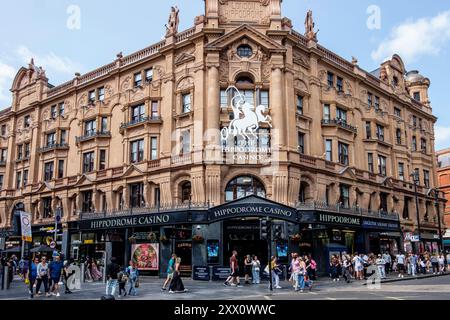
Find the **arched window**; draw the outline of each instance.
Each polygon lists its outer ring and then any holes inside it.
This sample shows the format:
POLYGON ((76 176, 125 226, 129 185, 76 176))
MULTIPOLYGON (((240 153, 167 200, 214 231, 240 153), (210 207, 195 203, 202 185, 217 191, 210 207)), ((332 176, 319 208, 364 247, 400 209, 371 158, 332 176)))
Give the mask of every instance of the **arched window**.
POLYGON ((301 182, 300 186, 299 195, 299 199, 298 199, 300 203, 305 203, 307 199, 309 185, 305 182, 301 182))
POLYGON ((250 176, 242 176, 236 178, 229 182, 226 188, 225 193, 226 202, 235 200, 251 195, 257 195, 264 198, 266 197, 266 191, 264 186, 260 180, 254 177, 250 176))
POLYGON ((242 58, 248 58, 252 56, 253 55, 253 51, 251 47, 248 45, 247 45, 243 44, 245 45, 240 45, 237 49, 237 55, 242 58))
POLYGON ((191 201, 192 187, 190 182, 185 182, 181 187, 181 199, 182 203, 190 202, 191 201))

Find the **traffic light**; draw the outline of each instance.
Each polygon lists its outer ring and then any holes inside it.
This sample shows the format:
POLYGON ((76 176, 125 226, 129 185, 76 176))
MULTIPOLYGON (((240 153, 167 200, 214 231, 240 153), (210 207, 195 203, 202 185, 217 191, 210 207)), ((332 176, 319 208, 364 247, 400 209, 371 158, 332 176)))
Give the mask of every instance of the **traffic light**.
POLYGON ((270 222, 266 219, 262 219, 260 222, 260 236, 261 240, 267 240, 269 235, 270 229, 270 222))
POLYGON ((275 231, 274 236, 275 240, 280 240, 282 237, 282 226, 280 225, 276 225, 275 227, 275 231))

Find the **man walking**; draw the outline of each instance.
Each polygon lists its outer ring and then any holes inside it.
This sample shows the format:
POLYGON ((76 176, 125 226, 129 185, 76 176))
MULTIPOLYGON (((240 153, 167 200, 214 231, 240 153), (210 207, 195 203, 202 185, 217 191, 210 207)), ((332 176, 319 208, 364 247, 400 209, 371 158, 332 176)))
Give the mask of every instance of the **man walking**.
POLYGON ((162 289, 164 291, 165 291, 168 284, 170 283, 173 278, 174 273, 175 269, 175 263, 177 258, 176 254, 172 254, 171 258, 169 261, 167 271, 167 278, 164 283, 162 289))
POLYGON ((411 274, 414 278, 416 276, 417 266, 417 258, 416 254, 412 253, 410 253, 409 261, 411 270, 411 274))
POLYGON ((111 263, 107 266, 106 275, 107 281, 106 292, 106 296, 115 296, 115 293, 118 282, 118 274, 120 271, 120 266, 116 263, 116 259, 117 258, 113 257, 111 259, 111 263))
POLYGON ((386 251, 383 255, 383 259, 384 259, 386 263, 385 264, 385 270, 386 274, 389 274, 391 271, 392 259, 390 254, 386 251))
POLYGON ((231 271, 230 275, 226 281, 225 281, 224 285, 227 286, 233 285, 236 281, 236 287, 241 287, 240 283, 239 274, 238 275, 239 269, 237 255, 238 255, 237 251, 233 251, 230 260, 230 267, 231 271))
POLYGON ((385 270, 386 262, 384 258, 383 258, 381 254, 379 254, 377 259, 376 260, 377 270, 378 268, 378 273, 381 279, 385 279, 386 278, 386 274, 385 270))
POLYGON ((50 292, 51 294, 56 296, 57 297, 61 296, 60 295, 59 290, 59 284, 63 267, 63 264, 59 255, 55 256, 53 261, 51 262, 49 266, 50 276, 52 282, 52 286, 50 292))
POLYGON ((400 278, 404 278, 405 266, 405 259, 406 261, 405 255, 401 252, 396 256, 397 268, 397 269, 399 273, 398 277, 400 278))

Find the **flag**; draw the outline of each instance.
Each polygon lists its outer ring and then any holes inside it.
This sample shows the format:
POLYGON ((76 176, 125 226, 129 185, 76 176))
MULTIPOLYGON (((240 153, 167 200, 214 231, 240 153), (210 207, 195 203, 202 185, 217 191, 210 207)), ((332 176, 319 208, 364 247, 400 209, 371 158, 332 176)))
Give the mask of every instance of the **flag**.
POLYGON ((22 240, 28 242, 32 242, 32 238, 31 219, 31 214, 29 213, 24 212, 20 212, 21 228, 22 240))

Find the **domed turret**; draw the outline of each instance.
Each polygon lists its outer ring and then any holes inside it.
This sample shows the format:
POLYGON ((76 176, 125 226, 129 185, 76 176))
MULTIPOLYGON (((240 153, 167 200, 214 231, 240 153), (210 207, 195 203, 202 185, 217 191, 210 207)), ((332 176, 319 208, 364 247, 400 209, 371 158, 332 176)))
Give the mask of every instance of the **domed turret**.
POLYGON ((428 90, 431 83, 429 79, 420 74, 418 70, 413 70, 406 73, 405 77, 406 85, 410 94, 413 99, 426 105, 429 105, 430 103, 428 96, 428 90))

